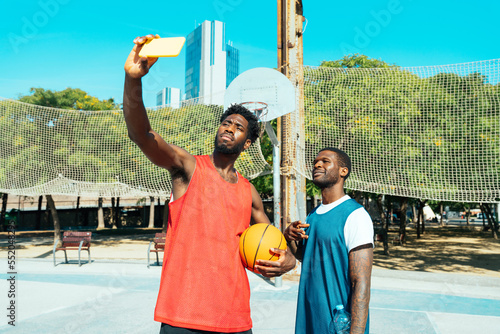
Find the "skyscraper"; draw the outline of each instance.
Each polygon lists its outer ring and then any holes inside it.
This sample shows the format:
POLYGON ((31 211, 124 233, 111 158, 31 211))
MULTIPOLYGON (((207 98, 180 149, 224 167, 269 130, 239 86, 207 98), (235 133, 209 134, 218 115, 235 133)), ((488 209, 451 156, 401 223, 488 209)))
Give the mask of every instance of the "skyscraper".
POLYGON ((180 106, 180 89, 178 88, 170 87, 166 87, 161 90, 161 91, 157 93, 156 98, 156 106, 162 107, 167 106, 169 106, 173 108, 179 108, 180 106))
POLYGON ((225 23, 218 21, 204 21, 187 36, 186 47, 185 100, 196 98, 200 98, 204 104, 212 104, 223 105, 224 91, 231 82, 239 73, 239 52, 230 42, 226 44, 225 37, 225 23))

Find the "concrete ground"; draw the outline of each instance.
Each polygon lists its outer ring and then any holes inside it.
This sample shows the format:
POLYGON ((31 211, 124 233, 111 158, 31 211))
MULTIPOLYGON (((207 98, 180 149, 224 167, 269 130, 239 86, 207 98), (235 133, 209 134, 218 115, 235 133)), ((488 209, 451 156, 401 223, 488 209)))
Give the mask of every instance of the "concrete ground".
MULTIPOLYGON (((70 264, 62 264, 64 257, 62 251, 57 253, 58 266, 53 266, 50 239, 37 238, 38 246, 32 247, 33 239, 19 238, 16 242, 17 249, 14 268, 8 268, 7 251, 2 251, 0 262, 0 295, 8 297, 1 297, 0 307, 3 311, 0 324, 0 333, 159 333, 159 324, 154 322, 153 315, 160 277, 161 266, 146 267, 147 240, 116 242, 96 242, 92 250, 92 263, 77 266, 77 251, 69 252, 70 264), (9 305, 12 300, 15 304, 15 326, 8 325, 9 305), (9 296, 9 290, 15 292, 15 297, 9 296)), ((500 333, 500 278, 456 273, 434 273, 373 269, 372 294, 370 306, 370 333, 500 333)), ((251 305, 255 334, 293 334, 298 283, 294 276, 285 276, 281 288, 275 288, 274 282, 248 272, 252 292, 251 305)), ((4 250, 6 240, 1 240, 0 244, 4 250)), ((86 252, 82 258, 86 260, 86 252)))

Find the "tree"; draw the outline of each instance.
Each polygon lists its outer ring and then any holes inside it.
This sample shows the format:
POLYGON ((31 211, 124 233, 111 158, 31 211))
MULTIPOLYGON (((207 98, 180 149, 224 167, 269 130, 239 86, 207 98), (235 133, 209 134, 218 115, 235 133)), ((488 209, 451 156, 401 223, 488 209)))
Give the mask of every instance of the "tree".
POLYGON ((116 213, 117 210, 115 208, 115 197, 113 197, 111 198, 110 217, 110 224, 112 229, 116 229, 117 228, 117 224, 116 213))
POLYGON ((52 216, 54 225, 54 242, 58 244, 61 242, 61 229, 60 222, 56 208, 53 199, 51 195, 46 195, 47 205, 50 209, 50 212, 52 216))
POLYGON ((119 226, 121 225, 120 216, 120 211, 121 213, 120 206, 120 197, 117 197, 115 201, 113 206, 114 208, 113 213, 114 211, 114 218, 115 226, 119 226))
MULTIPOLYGON (((336 146, 346 151, 357 166, 373 166, 382 165, 388 160, 396 162, 393 170, 387 170, 382 174, 389 189, 385 193, 389 194, 394 193, 397 178, 411 179, 413 171, 407 167, 415 151, 406 149, 409 143, 401 128, 413 126, 408 119, 417 115, 415 104, 411 99, 411 93, 421 85, 420 78, 413 74, 401 71, 397 65, 355 54, 336 61, 324 61, 319 68, 306 68, 305 82, 306 130, 306 151, 314 152, 323 147, 336 146), (332 138, 341 139, 332 143, 332 138), (401 152, 408 152, 408 155, 401 155, 401 152)), ((373 178, 368 169, 354 170, 354 175, 346 185, 355 189, 366 189, 366 180, 373 178)), ((375 200, 382 213, 382 233, 384 240, 384 253, 389 255, 386 233, 388 229, 387 221, 393 216, 385 217, 383 204, 380 197, 375 200)), ((402 198, 402 204, 406 203, 409 198, 402 198)), ((404 235, 404 226, 400 233, 404 235)), ((358 196, 363 196, 358 190, 358 196)), ((308 160, 313 160, 311 155, 308 160)))
POLYGON ((165 201, 163 213, 162 220, 162 233, 166 233, 167 232, 168 222, 169 204, 170 199, 169 201, 168 197, 165 201))
POLYGON ((154 228, 155 214, 155 198, 151 196, 150 199, 150 204, 149 209, 150 207, 149 214, 149 219, 148 228, 154 228))
POLYGON ((489 227, 489 229, 490 227, 492 232, 492 236, 494 239, 498 239, 498 238, 497 234, 499 230, 499 225, 495 216, 489 205, 485 203, 481 203, 481 209, 483 213, 483 224, 484 226, 484 222, 485 216, 488 221, 489 227))
MULTIPOLYGON (((47 119, 43 116, 20 118, 19 122, 21 128, 26 128, 28 132, 32 132, 36 127, 39 131, 48 135, 36 137, 34 143, 26 142, 20 135, 14 145, 24 145, 25 149, 21 149, 21 154, 10 160, 9 171, 16 171, 13 178, 22 178, 26 169, 39 168, 43 169, 57 161, 59 162, 59 171, 64 171, 66 165, 81 164, 78 158, 89 158, 89 155, 84 155, 80 149, 86 147, 79 147, 78 143, 73 152, 68 152, 64 147, 71 147, 68 143, 68 130, 87 131, 89 128, 73 126, 75 114, 61 114, 56 118, 47 119), (45 153, 46 161, 33 161, 33 166, 27 165, 23 162, 31 159, 20 158, 24 155, 29 156, 41 156, 35 152, 43 146, 52 147, 52 152, 45 153)), ((46 90, 42 88, 30 88, 30 95, 21 95, 18 99, 22 102, 48 107, 79 110, 111 110, 119 107, 112 98, 102 101, 95 97, 88 95, 84 90, 68 88, 61 91, 46 90)), ((47 203, 54 221, 54 234, 55 242, 60 240, 60 223, 55 205, 51 195, 46 195, 47 203)), ((41 183, 49 181, 41 179, 37 181, 41 183)), ((99 226, 102 227, 104 221, 99 221, 99 226)), ((95 165, 90 168, 95 173, 95 165)))
POLYGON ((377 197, 376 202, 378 210, 380 214, 380 220, 382 225, 381 229, 378 234, 382 236, 382 237, 384 252, 383 250, 384 255, 385 255, 389 256, 390 254, 388 241, 389 221, 390 221, 388 216, 386 215, 386 211, 383 204, 383 195, 379 194, 377 197))
POLYGON ((43 196, 38 196, 38 205, 35 220, 35 230, 39 230, 41 229, 42 215, 42 210, 43 196))
POLYGON ((407 243, 406 242, 406 219, 407 215, 406 215, 408 204, 409 198, 405 197, 401 197, 400 206, 399 219, 400 221, 399 236, 401 244, 407 243))
POLYGON ((350 54, 352 55, 347 55, 343 58, 338 60, 332 61, 323 61, 320 66, 322 67, 345 68, 382 68, 399 67, 396 65, 387 63, 381 60, 373 59, 369 58, 365 55, 355 54, 350 54))
POLYGON ((80 110, 114 110, 119 109, 119 105, 114 102, 113 98, 106 100, 100 100, 96 97, 90 96, 84 91, 80 89, 66 88, 65 90, 59 91, 46 90, 42 88, 30 88, 30 95, 22 95, 19 97, 19 101, 32 104, 49 107, 56 108, 80 110))
MULTIPOLYGON (((319 68, 305 68, 306 151, 313 155, 320 147, 335 146, 345 150, 353 159, 355 165, 364 167, 354 171, 346 187, 396 195, 410 193, 415 189, 421 198, 443 193, 443 196, 458 198, 469 193, 473 196, 479 188, 491 193, 497 192, 492 181, 498 179, 498 165, 494 163, 477 164, 481 161, 490 161, 500 155, 498 131, 498 100, 500 84, 490 85, 484 75, 477 73, 462 75, 443 73, 427 77, 422 77, 393 65, 361 55, 352 55, 336 61, 324 61, 319 68), (368 166, 382 166, 377 171, 368 166), (470 166, 464 165, 465 160, 470 166)), ((305 163, 312 161, 312 156, 308 156, 305 163)))
MULTIPOLYGON (((7 189, 13 184, 18 188, 28 188, 50 182, 58 178, 59 174, 71 180, 86 182, 91 184, 121 182, 135 189, 164 197, 171 187, 170 177, 164 169, 152 165, 140 150, 129 140, 122 113, 117 110, 111 111, 74 111, 89 101, 86 106, 93 109, 108 109, 116 106, 109 103, 97 103, 95 98, 89 98, 83 91, 70 89, 60 92, 54 92, 42 89, 33 89, 32 95, 21 97, 23 101, 54 107, 71 108, 66 110, 47 108, 38 108, 7 100, 0 102, 0 123, 0 146, 6 150, 2 152, 0 168, 0 180, 8 180, 7 189)), ((223 111, 222 106, 206 105, 186 105, 179 108, 163 108, 148 111, 152 127, 169 142, 184 148, 193 154, 210 154, 213 147, 214 134, 223 111)), ((250 178, 261 172, 265 165, 258 150, 253 147, 242 154, 235 167, 244 175, 250 178)), ((98 195, 110 197, 110 193, 106 192, 98 195)))
POLYGON ((97 229, 104 229, 105 227, 104 217, 103 204, 103 199, 104 198, 100 197, 98 199, 98 224, 97 229))

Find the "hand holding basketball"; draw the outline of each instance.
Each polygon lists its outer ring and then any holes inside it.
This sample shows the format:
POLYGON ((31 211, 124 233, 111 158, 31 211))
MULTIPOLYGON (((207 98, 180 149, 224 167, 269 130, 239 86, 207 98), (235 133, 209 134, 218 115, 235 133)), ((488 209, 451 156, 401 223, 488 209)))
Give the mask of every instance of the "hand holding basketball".
POLYGON ((257 260, 255 268, 259 273, 266 277, 273 277, 280 276, 294 268, 296 263, 295 257, 287 250, 278 249, 274 248, 269 250, 276 255, 279 255, 279 259, 275 261, 261 260, 257 260))
POLYGON ((161 37, 159 35, 155 35, 149 34, 150 35, 135 38, 134 41, 135 45, 129 55, 125 63, 124 67, 126 74, 132 78, 137 79, 142 77, 148 73, 152 65, 156 62, 158 58, 142 57, 138 56, 143 44, 152 39, 159 38, 161 37))
POLYGON ((240 238, 240 256, 245 267, 253 272, 260 273, 256 266, 257 260, 265 260, 276 263, 281 254, 287 247, 286 241, 282 233, 277 228, 272 225, 263 223, 259 223, 251 226, 243 232, 240 238), (274 252, 270 250, 274 248, 274 252))

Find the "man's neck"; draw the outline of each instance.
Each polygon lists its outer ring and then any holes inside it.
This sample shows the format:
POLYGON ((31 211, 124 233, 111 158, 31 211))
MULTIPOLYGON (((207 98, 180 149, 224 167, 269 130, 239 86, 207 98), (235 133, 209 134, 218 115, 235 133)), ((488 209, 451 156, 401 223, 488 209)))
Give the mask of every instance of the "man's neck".
POLYGON ((240 154, 226 154, 220 153, 214 150, 210 158, 215 168, 221 176, 225 179, 230 182, 233 180, 236 174, 234 168, 234 164, 239 155, 240 154))
POLYGON ((326 188, 322 190, 322 204, 329 204, 334 202, 342 198, 345 194, 343 186, 343 182, 339 182, 331 187, 326 188))

